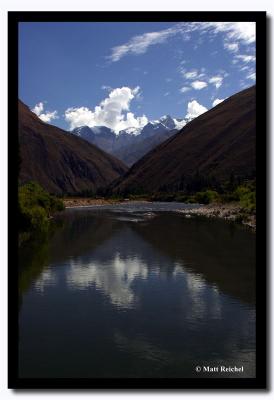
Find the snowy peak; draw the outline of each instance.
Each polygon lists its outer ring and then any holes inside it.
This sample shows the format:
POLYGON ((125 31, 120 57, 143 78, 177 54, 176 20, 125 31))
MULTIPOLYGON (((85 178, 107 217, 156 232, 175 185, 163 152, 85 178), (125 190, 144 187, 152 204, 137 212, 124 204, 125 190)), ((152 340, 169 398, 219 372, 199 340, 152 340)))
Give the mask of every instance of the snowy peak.
POLYGON ((182 119, 177 119, 173 118, 169 115, 164 115, 158 120, 153 120, 148 122, 145 126, 141 127, 130 127, 126 129, 120 131, 118 134, 109 128, 104 126, 95 126, 93 127, 83 126, 73 129, 72 133, 83 138, 92 137, 95 135, 117 137, 121 135, 125 138, 125 135, 136 136, 144 134, 144 136, 152 136, 156 133, 160 131, 164 131, 177 129, 181 129, 183 125, 182 119))
POLYGON ((150 121, 144 126, 139 128, 133 127, 127 128, 117 133, 105 126, 97 126, 93 127, 83 126, 74 129, 72 133, 86 140, 107 152, 114 155, 119 159, 123 160, 129 167, 147 152, 177 132, 182 127, 182 123, 180 119, 175 119, 168 115, 164 115, 160 119, 150 121))
POLYGON ((165 115, 160 118, 160 122, 167 128, 170 129, 174 129, 176 127, 175 120, 169 115, 165 115))

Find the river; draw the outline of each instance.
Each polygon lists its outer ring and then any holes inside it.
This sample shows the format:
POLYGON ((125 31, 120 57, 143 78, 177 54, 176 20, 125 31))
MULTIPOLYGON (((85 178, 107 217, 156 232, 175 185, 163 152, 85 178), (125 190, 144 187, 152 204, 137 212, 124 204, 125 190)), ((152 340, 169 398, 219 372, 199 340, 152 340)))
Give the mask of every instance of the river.
POLYGON ((133 204, 97 206, 85 208, 67 209, 59 219, 59 226, 49 238, 26 245, 20 250, 19 287, 20 308, 19 321, 19 376, 23 378, 75 378, 110 377, 177 378, 224 377, 251 378, 255 376, 255 234, 233 223, 199 217, 189 218, 175 211, 188 206, 178 203, 140 203, 133 204), (220 372, 220 366, 243 368, 240 372, 220 372), (212 371, 206 368, 219 368, 212 371))

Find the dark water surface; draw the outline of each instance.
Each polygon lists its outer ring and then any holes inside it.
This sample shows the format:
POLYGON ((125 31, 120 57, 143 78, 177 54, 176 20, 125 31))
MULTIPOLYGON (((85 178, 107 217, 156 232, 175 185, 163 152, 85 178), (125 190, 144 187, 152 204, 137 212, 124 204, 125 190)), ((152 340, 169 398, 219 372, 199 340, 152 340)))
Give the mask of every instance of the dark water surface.
POLYGON ((185 206, 172 203, 146 205, 141 203, 135 205, 96 207, 67 210, 62 218, 63 224, 49 240, 26 246, 20 252, 20 315, 19 372, 21 377, 31 378, 128 377, 255 377, 255 235, 244 228, 222 221, 199 218, 187 218, 171 211, 185 206), (243 367, 243 373, 195 372, 196 366, 221 367, 243 367))

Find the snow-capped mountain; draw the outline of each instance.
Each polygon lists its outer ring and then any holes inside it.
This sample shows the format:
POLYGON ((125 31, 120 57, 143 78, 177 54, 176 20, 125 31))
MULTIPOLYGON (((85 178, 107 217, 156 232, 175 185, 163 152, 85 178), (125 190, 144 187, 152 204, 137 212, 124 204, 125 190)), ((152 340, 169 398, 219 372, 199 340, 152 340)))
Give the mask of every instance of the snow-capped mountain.
POLYGON ((130 166, 154 147, 162 142, 182 128, 183 125, 182 120, 173 118, 169 115, 165 115, 158 120, 149 121, 144 127, 139 128, 131 127, 120 131, 118 134, 109 128, 104 126, 97 126, 93 127, 83 126, 74 129, 72 133, 94 144, 105 151, 114 155, 130 166))

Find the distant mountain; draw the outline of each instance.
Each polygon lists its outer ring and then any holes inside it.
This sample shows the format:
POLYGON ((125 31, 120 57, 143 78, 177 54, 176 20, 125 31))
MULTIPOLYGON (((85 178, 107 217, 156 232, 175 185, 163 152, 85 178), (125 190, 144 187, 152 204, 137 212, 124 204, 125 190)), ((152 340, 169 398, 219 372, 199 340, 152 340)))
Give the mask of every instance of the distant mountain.
POLYGON ((115 187, 115 192, 144 192, 184 190, 199 190, 207 186, 217 185, 227 180, 232 176, 240 180, 255 178, 255 119, 256 115, 255 92, 254 86, 232 96, 186 125, 181 131, 159 145, 134 164, 131 168, 115 187))
POLYGON ((60 194, 72 194, 84 191, 94 191, 101 187, 105 187, 126 172, 127 168, 121 161, 99 149, 81 138, 71 134, 56 127, 43 122, 33 113, 29 109, 25 104, 19 101, 19 136, 20 156, 21 160, 19 181, 23 183, 33 180, 37 182, 44 188, 51 193, 60 194))
POLYGON ((107 152, 112 154, 130 166, 134 163, 154 147, 176 133, 182 124, 182 120, 174 119, 168 115, 162 117, 158 120, 149 122, 142 128, 130 128, 123 130, 116 134, 110 129, 104 126, 98 126, 90 128, 86 126, 75 128, 72 133, 86 140, 107 152))

